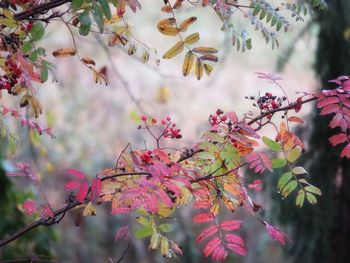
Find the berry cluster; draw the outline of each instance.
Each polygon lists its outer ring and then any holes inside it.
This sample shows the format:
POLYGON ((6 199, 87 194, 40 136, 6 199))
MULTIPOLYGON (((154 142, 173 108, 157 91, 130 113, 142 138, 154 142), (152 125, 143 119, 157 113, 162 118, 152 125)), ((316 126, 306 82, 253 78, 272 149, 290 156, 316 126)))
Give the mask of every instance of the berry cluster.
POLYGON ((140 157, 141 161, 144 163, 150 163, 151 160, 153 156, 152 157, 153 153, 153 152, 149 150, 144 152, 143 152, 140 157))
MULTIPOLYGON (((178 139, 182 138, 182 137, 181 133, 180 135, 181 129, 176 128, 176 123, 172 122, 171 118, 168 115, 168 117, 160 121, 160 123, 163 127, 163 131, 157 139, 159 140, 161 137, 173 139, 178 139)), ((142 129, 147 129, 152 135, 154 134, 150 131, 150 127, 151 128, 158 123, 158 120, 154 118, 150 118, 146 116, 141 116, 141 119, 144 124, 143 128, 141 125, 137 128, 142 129)))
POLYGON ((211 126, 215 126, 221 123, 222 123, 226 122, 228 118, 227 117, 222 110, 218 109, 217 110, 216 112, 213 116, 212 113, 209 117, 209 121, 211 125, 211 126))
POLYGON ((21 31, 24 32, 28 32, 32 29, 34 25, 33 21, 29 21, 27 25, 24 26, 23 24, 21 27, 21 31))
POLYGON ((9 3, 13 5, 19 5, 32 4, 36 1, 34 0, 9 0, 9 3))
POLYGON ((249 99, 255 101, 255 103, 253 103, 253 106, 259 107, 261 111, 269 111, 274 110, 279 108, 286 99, 286 98, 284 95, 283 97, 273 96, 272 93, 266 91, 265 96, 257 96, 259 97, 252 96, 246 97, 244 98, 249 99))
POLYGON ((1 76, 0 77, 0 90, 6 89, 11 95, 11 89, 18 83, 20 78, 22 74, 22 71, 12 59, 8 57, 5 62, 4 64, 4 68, 7 73, 1 76))

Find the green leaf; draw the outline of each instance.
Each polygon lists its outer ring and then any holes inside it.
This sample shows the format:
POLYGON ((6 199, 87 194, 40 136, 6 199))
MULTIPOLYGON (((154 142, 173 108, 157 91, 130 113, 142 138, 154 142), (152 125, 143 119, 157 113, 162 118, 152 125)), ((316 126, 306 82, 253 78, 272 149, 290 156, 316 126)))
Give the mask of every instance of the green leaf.
POLYGON ((311 185, 304 188, 307 192, 313 193, 320 196, 322 195, 322 193, 320 189, 314 186, 311 185))
POLYGON ((302 167, 300 166, 296 166, 298 167, 295 167, 292 169, 292 173, 296 175, 303 175, 308 174, 306 170, 302 167))
POLYGON ((71 5, 72 9, 76 10, 78 9, 83 5, 84 1, 85 0, 73 0, 71 5))
POLYGON ((286 159, 284 159, 276 158, 272 160, 272 167, 273 169, 278 168, 284 167, 287 163, 286 159))
POLYGON ((24 42, 24 44, 22 46, 22 50, 24 54, 27 54, 33 47, 33 45, 31 41, 26 41, 28 42, 24 42))
POLYGON ((91 20, 87 11, 84 12, 79 15, 80 26, 79 31, 79 33, 84 36, 85 36, 89 34, 91 27, 91 20))
POLYGON ((99 3, 102 9, 102 11, 105 16, 108 20, 112 18, 112 16, 110 8, 108 3, 107 0, 98 0, 99 3))
POLYGON ((282 28, 283 22, 280 20, 278 20, 276 28, 277 32, 278 31, 282 28))
POLYGON ((42 63, 41 71, 40 74, 41 80, 42 82, 46 82, 48 79, 48 67, 46 63, 42 63))
POLYGON ((93 8, 92 12, 93 16, 98 28, 99 28, 100 33, 102 33, 104 28, 104 22, 103 17, 102 10, 100 6, 94 2, 93 4, 93 8))
POLYGON ((45 29, 42 22, 35 22, 32 28, 29 33, 30 33, 30 39, 33 41, 37 41, 41 39, 45 32, 45 29))
POLYGON ((288 152, 287 156, 287 160, 291 163, 295 162, 300 157, 301 153, 301 149, 298 147, 293 148, 291 151, 288 152))
POLYGON ((150 236, 154 233, 154 231, 152 227, 142 227, 144 228, 140 228, 135 231, 135 236, 138 240, 139 239, 150 236))
POLYGON ((305 192, 302 188, 301 190, 299 190, 296 200, 296 206, 300 208, 303 206, 305 199, 305 192))
POLYGON ((306 193, 306 197, 309 203, 312 204, 316 204, 317 203, 317 199, 316 199, 315 195, 314 195, 310 193, 306 193))
POLYGON ((161 224, 159 227, 160 230, 166 233, 171 232, 175 229, 174 228, 172 224, 161 224))
POLYGON ((292 177, 293 176, 291 172, 287 172, 283 174, 278 181, 277 187, 281 190, 290 180, 292 177))
POLYGON ((285 199, 297 186, 298 185, 296 180, 293 180, 291 181, 283 188, 281 193, 285 199))
POLYGON ((147 228, 150 228, 152 226, 152 222, 147 218, 142 216, 140 216, 136 219, 138 223, 147 228))
POLYGON ((253 16, 256 16, 261 10, 261 5, 257 4, 254 8, 253 12, 253 16))
POLYGON ((263 135, 262 140, 267 147, 273 151, 279 152, 282 151, 282 146, 278 143, 275 141, 268 138, 264 136, 263 135))

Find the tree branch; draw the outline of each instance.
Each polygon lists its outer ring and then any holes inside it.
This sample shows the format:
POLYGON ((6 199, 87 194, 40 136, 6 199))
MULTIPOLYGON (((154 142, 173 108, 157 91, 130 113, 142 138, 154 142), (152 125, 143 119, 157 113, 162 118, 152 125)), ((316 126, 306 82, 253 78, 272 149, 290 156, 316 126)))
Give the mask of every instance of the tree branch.
POLYGON ((43 14, 56 7, 60 6, 64 4, 73 1, 71 0, 54 0, 49 2, 48 2, 35 6, 17 14, 15 14, 14 18, 19 21, 27 19, 31 17, 32 16, 39 14, 43 14))

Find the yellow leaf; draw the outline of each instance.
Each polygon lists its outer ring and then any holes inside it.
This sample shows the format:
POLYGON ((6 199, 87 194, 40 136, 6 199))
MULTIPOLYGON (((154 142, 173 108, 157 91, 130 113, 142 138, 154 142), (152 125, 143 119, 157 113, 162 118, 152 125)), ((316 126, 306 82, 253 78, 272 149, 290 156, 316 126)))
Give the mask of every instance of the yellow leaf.
POLYGON ((173 18, 167 18, 162 20, 158 23, 157 27, 160 32, 165 35, 173 36, 178 34, 179 30, 176 26, 175 28, 176 22, 177 21, 173 18))
POLYGON ((163 59, 170 59, 182 52, 184 48, 184 42, 182 41, 177 42, 171 49, 170 49, 163 55, 163 59))
POLYGON ((213 54, 218 52, 215 48, 207 47, 196 47, 198 48, 194 48, 193 51, 197 53, 199 53, 203 55, 208 55, 213 54))
POLYGON ((43 109, 41 104, 37 98, 33 96, 29 96, 28 100, 29 100, 32 106, 32 107, 34 114, 34 115, 37 119, 41 113, 42 115, 42 111, 43 109))
POLYGON ((196 17, 191 17, 187 19, 180 25, 179 30, 182 32, 186 31, 190 25, 194 23, 197 19, 196 17))
POLYGON ((213 69, 213 67, 212 66, 208 64, 204 64, 204 69, 207 75, 209 76, 211 73, 213 69))
POLYGON ((61 48, 63 49, 58 49, 54 51, 53 51, 52 55, 55 57, 61 58, 62 57, 67 57, 76 55, 76 53, 77 53, 75 49, 71 48, 61 48))
POLYGON ((168 257, 169 253, 169 242, 167 238, 166 237, 162 237, 161 240, 161 255, 164 257, 168 257))
POLYGON ((195 70, 195 74, 198 80, 200 80, 202 77, 203 73, 203 69, 204 67, 202 61, 199 59, 196 60, 195 70))
POLYGON ((192 67, 195 59, 195 56, 193 52, 192 51, 188 51, 186 54, 186 55, 184 59, 182 70, 183 75, 186 76, 190 73, 192 67))
POLYGON ((27 89, 22 86, 23 85, 18 84, 12 88, 11 91, 13 95, 18 95, 23 92, 27 90, 27 89))
POLYGON ((219 210, 219 205, 220 204, 216 203, 211 207, 210 212, 212 213, 216 216, 218 214, 219 210))
POLYGON ((170 92, 169 88, 163 86, 163 87, 158 88, 157 92, 156 93, 155 100, 159 103, 163 104, 167 103, 170 97, 170 92))
POLYGON ((92 204, 90 201, 85 207, 83 212, 83 216, 95 216, 96 214, 96 209, 92 204))
POLYGON ((159 234, 155 232, 154 234, 153 232, 150 242, 149 249, 152 250, 157 249, 159 246, 160 240, 160 236, 159 234))
POLYGON ((199 41, 200 37, 199 33, 197 32, 195 33, 194 33, 185 38, 185 41, 183 41, 187 44, 193 44, 199 41))

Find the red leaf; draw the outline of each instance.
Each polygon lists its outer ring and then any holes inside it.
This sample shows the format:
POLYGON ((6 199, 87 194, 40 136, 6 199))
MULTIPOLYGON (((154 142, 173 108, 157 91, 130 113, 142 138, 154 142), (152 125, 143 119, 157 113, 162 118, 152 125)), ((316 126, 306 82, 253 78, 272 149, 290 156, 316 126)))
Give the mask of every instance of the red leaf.
POLYGON ((71 181, 67 183, 66 183, 64 187, 65 191, 70 192, 74 191, 80 188, 81 184, 81 182, 79 181, 71 181))
POLYGON ((130 213, 131 211, 131 209, 126 207, 119 207, 117 208, 116 208, 112 210, 112 214, 121 214, 130 213))
POLYGON ((337 145, 345 142, 346 140, 347 142, 347 135, 344 133, 340 133, 332 136, 328 139, 329 141, 332 145, 332 146, 336 146, 337 145))
POLYGON ((216 248, 212 254, 212 260, 221 262, 225 261, 225 258, 226 260, 228 254, 226 250, 223 246, 220 246, 216 248))
POLYGON ((34 201, 30 200, 26 200, 23 204, 22 206, 25 211, 26 214, 28 215, 32 215, 37 209, 36 203, 34 201))
POLYGON ((78 170, 74 169, 69 169, 65 170, 66 173, 70 175, 72 175, 79 178, 83 180, 87 180, 87 178, 85 174, 78 170))
POLYGON ((81 186, 79 190, 76 195, 76 200, 81 203, 84 201, 88 192, 88 184, 87 182, 83 182, 82 184, 81 182, 81 186))
POLYGON ((242 227, 242 222, 237 220, 233 220, 231 221, 226 221, 221 223, 220 226, 221 229, 227 231, 231 231, 239 229, 242 227))
POLYGON ((100 196, 101 188, 101 182, 100 178, 96 178, 92 181, 91 186, 91 195, 90 200, 93 202, 97 201, 100 196))
POLYGON ((226 234, 225 236, 225 240, 229 243, 234 243, 243 247, 244 247, 244 241, 240 236, 233 234, 226 234))
POLYGON ((116 233, 115 238, 116 241, 121 240, 127 240, 130 232, 129 226, 123 226, 123 227, 119 229, 116 233))
POLYGON ((247 156, 247 161, 249 164, 249 169, 254 169, 255 167, 255 172, 261 174, 267 169, 272 172, 272 163, 270 159, 266 153, 260 152, 262 153, 257 153, 253 152, 247 156))
POLYGON ((271 238, 276 241, 285 246, 286 240, 290 240, 288 236, 284 233, 280 231, 278 227, 275 227, 265 222, 267 231, 271 238))
POLYGON ((228 248, 234 252, 235 253, 240 255, 245 256, 247 252, 246 252, 245 248, 239 245, 231 243, 230 243, 226 245, 227 247, 228 248))
POLYGON ((208 257, 212 252, 213 254, 213 251, 221 245, 221 241, 219 237, 214 237, 216 238, 211 239, 206 245, 203 250, 203 255, 204 253, 205 257, 208 257))
POLYGON ((329 127, 333 128, 340 127, 343 132, 345 132, 347 129, 348 125, 346 120, 345 119, 343 114, 341 113, 337 113, 332 119, 329 124, 329 127))
POLYGON ((195 223, 198 223, 209 222, 213 221, 215 217, 214 217, 213 213, 203 213, 195 215, 193 219, 195 223))
POLYGON ((288 118, 288 121, 298 123, 304 123, 304 120, 301 118, 296 116, 292 116, 288 118))
POLYGON ((318 108, 322 108, 328 105, 337 103, 339 102, 339 98, 334 96, 330 97, 328 97, 324 98, 323 95, 319 100, 317 104, 317 105, 318 108))
POLYGON ((218 227, 215 225, 213 225, 208 227, 203 231, 202 232, 196 239, 196 242, 199 243, 205 239, 213 235, 218 232, 218 227))
POLYGON ((346 145, 342 151, 340 156, 343 158, 346 157, 344 158, 349 158, 350 160, 350 144, 346 145))
POLYGON ((296 113, 300 111, 302 107, 303 103, 302 105, 302 97, 298 97, 295 103, 295 104, 294 108, 296 113))
POLYGON ((259 191, 262 190, 262 185, 263 181, 260 179, 255 180, 251 185, 250 183, 248 186, 249 189, 254 189, 259 191))
POLYGON ((339 109, 339 105, 337 104, 332 104, 328 105, 322 108, 321 113, 320 111, 320 115, 327 115, 332 113, 336 113, 339 109))

